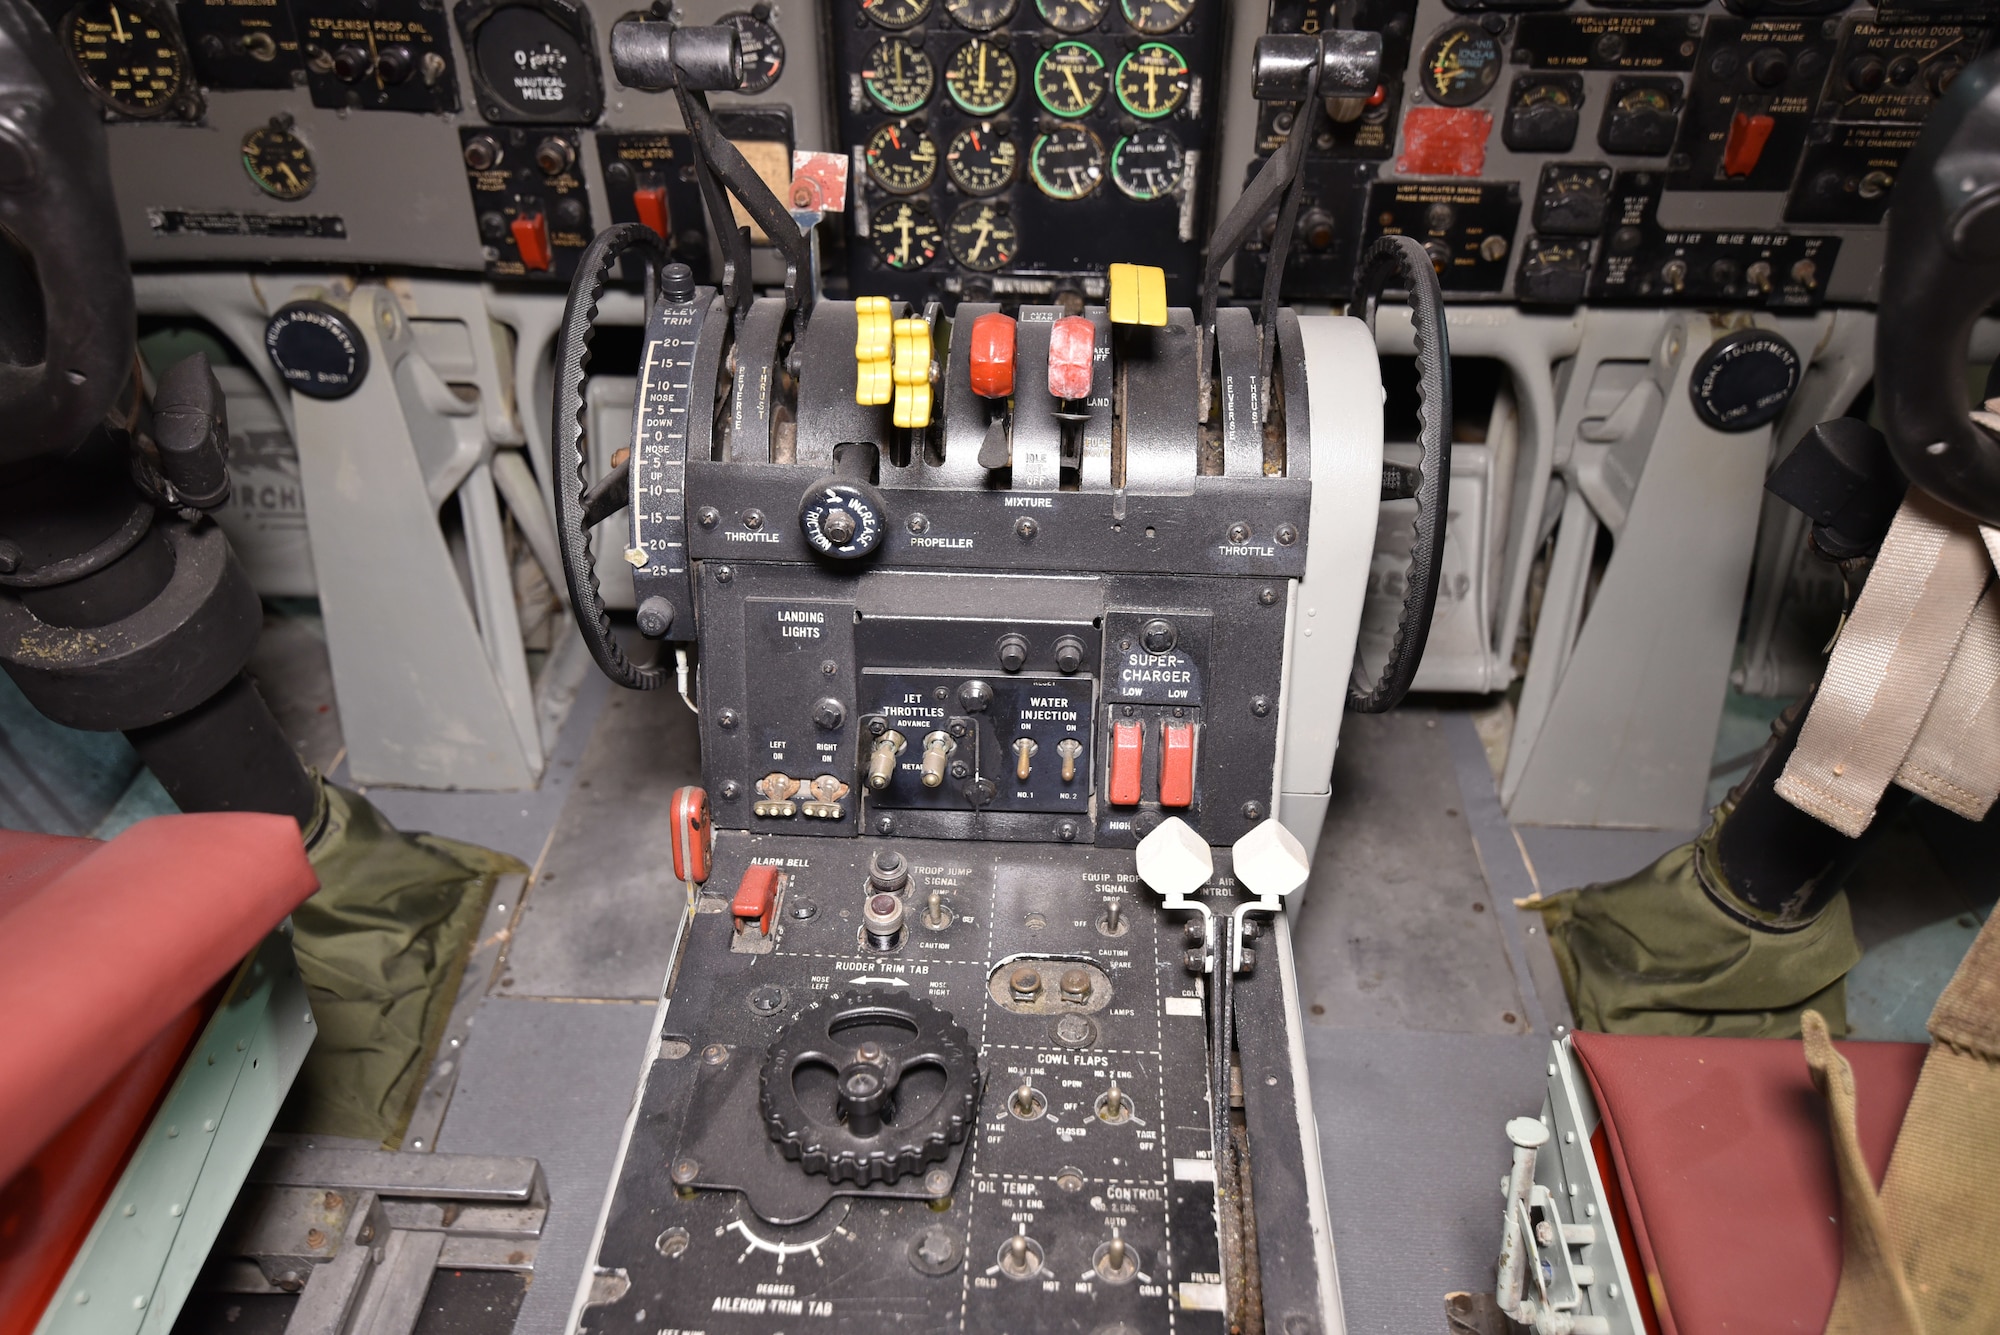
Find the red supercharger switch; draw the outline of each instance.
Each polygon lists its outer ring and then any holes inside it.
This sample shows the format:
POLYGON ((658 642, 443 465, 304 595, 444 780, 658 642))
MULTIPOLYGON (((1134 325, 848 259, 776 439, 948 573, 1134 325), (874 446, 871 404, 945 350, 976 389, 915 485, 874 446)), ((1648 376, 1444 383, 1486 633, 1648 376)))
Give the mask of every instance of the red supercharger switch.
POLYGON ((517 215, 509 225, 521 260, 525 267, 532 270, 547 271, 553 267, 553 257, 546 220, 542 213, 517 215))
POLYGON ((1141 799, 1144 752, 1144 725, 1136 720, 1114 721, 1108 787, 1108 801, 1114 805, 1136 805, 1141 799))
POLYGON ((673 868, 677 878, 685 882, 700 883, 708 879, 712 844, 712 831, 707 797, 704 788, 690 785, 676 789, 670 803, 670 842, 673 868))
POLYGON ((977 317, 972 324, 971 331, 969 380, 974 393, 985 399, 1009 398, 1014 392, 1016 327, 1014 318, 999 312, 990 312, 977 317))
POLYGON ((1747 177, 1754 171, 1775 127, 1775 118, 1769 114, 1736 112, 1733 116, 1724 148, 1723 167, 1725 176, 1732 178, 1747 177))
POLYGON ((638 220, 664 239, 671 239, 670 218, 665 186, 647 186, 634 190, 632 198, 638 220))
POLYGON ((1163 808, 1189 808, 1192 804, 1194 780, 1195 737, 1196 728, 1192 722, 1167 722, 1163 728, 1163 745, 1159 781, 1159 801, 1163 808))
POLYGON ((755 924, 764 936, 769 937, 778 891, 780 874, 776 867, 754 864, 745 871, 732 902, 731 912, 738 932, 755 924))
POLYGON ((1085 317, 1073 316, 1056 321, 1051 327, 1048 360, 1048 391, 1058 400, 1074 400, 1087 397, 1090 391, 1094 369, 1095 330, 1091 321, 1085 317))

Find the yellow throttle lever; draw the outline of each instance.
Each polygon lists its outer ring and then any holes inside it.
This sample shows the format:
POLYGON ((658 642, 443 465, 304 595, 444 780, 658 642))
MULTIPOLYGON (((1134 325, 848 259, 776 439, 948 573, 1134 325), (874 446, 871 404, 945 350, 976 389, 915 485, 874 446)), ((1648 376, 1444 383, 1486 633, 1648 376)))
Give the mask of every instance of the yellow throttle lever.
POLYGON ((924 319, 910 318, 894 321, 894 406, 892 412, 893 425, 900 428, 922 427, 929 423, 932 411, 932 394, 930 384, 932 353, 930 324, 924 319))
POLYGON ((857 333, 855 349, 856 363, 856 404, 876 406, 892 402, 894 384, 892 373, 892 326, 891 307, 888 297, 859 297, 855 302, 857 333))

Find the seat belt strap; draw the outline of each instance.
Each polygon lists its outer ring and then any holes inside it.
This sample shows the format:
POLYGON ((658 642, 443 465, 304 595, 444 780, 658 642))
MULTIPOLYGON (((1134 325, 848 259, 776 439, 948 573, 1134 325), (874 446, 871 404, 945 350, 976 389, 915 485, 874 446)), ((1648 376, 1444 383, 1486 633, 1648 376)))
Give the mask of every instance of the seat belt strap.
POLYGON ((1914 488, 1899 510, 1859 599, 1839 638, 1795 750, 1775 788, 1787 801, 1853 838, 1866 830, 1890 781, 1899 783, 1977 820, 2000 793, 2000 742, 1994 738, 2000 673, 2000 606, 1985 598, 2000 541, 1960 513, 1914 488), (1975 618, 1979 621, 1959 662, 1961 644, 1975 618))

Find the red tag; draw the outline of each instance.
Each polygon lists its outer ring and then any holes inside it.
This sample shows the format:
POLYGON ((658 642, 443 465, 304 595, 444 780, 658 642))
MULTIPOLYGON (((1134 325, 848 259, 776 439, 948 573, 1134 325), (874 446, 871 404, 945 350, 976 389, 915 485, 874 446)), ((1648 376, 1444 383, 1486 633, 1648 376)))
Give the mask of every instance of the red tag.
POLYGON ((1493 118, 1489 112, 1431 107, 1410 108, 1403 116, 1403 152, 1397 163, 1398 174, 1477 177, 1482 173, 1493 118))

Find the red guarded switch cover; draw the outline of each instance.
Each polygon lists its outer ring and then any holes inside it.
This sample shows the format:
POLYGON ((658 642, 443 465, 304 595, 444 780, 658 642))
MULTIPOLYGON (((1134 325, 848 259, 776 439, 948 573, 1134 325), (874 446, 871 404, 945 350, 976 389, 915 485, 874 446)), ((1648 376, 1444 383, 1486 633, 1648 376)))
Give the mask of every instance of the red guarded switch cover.
POLYGON ((542 213, 518 215, 512 220, 510 227, 522 263, 528 270, 549 271, 554 263, 546 219, 542 213))
POLYGON ((1006 398, 1014 393, 1016 326, 1014 318, 999 312, 989 312, 978 317, 972 322, 970 352, 970 384, 975 394, 985 398, 1006 398))
POLYGON ((1754 171, 1775 127, 1775 119, 1770 114, 1737 112, 1733 117, 1724 149, 1723 160, 1724 175, 1731 178, 1747 177, 1754 171))
POLYGON ((1095 330, 1091 320, 1078 315, 1057 320, 1051 327, 1048 362, 1048 388, 1051 395, 1060 400, 1073 400, 1088 397, 1094 372, 1095 330))
POLYGON ((1112 731, 1112 749, 1108 787, 1108 801, 1114 805, 1135 805, 1140 801, 1142 789, 1144 739, 1144 725, 1137 720, 1115 721, 1112 731))
POLYGON ((1163 808, 1189 808, 1192 804, 1194 780, 1195 724, 1167 722, 1163 729, 1163 750, 1160 769, 1159 800, 1163 808))
POLYGON ((671 238, 670 219, 665 186, 649 186, 636 189, 633 193, 633 203, 638 220, 665 240, 671 238))
POLYGON ((732 902, 732 915, 740 932, 755 923, 763 935, 769 935, 778 892, 780 874, 777 868, 765 865, 753 865, 745 871, 732 902))
POLYGON ((679 880, 700 883, 708 878, 712 843, 712 829, 706 792, 700 786, 685 786, 675 790, 671 800, 670 848, 675 875, 679 880))

